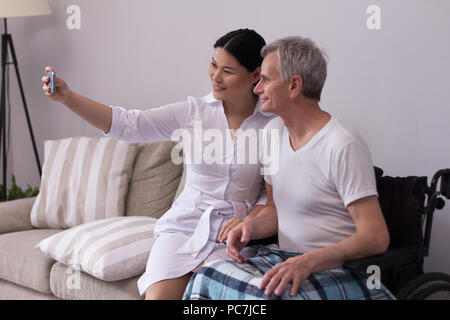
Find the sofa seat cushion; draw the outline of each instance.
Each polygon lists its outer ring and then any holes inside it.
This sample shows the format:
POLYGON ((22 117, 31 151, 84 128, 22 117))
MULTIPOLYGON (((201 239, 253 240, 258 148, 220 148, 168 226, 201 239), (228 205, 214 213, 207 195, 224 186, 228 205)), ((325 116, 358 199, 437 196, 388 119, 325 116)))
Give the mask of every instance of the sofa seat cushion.
POLYGON ((64 264, 57 262, 52 267, 50 278, 50 285, 52 293, 59 298, 67 300, 130 300, 143 299, 144 297, 139 295, 137 284, 139 276, 123 280, 110 282, 100 280, 64 264))
POLYGON ((24 286, 15 284, 4 279, 0 279, 0 300, 59 300, 59 298, 55 297, 52 293, 48 294, 42 293, 24 286))
POLYGON ((43 293, 51 294, 50 285, 50 274, 51 268, 55 261, 40 251, 34 248, 40 241, 61 231, 57 229, 35 229, 31 230, 9 233, 0 235, 0 278, 7 280, 13 283, 27 287, 43 293))

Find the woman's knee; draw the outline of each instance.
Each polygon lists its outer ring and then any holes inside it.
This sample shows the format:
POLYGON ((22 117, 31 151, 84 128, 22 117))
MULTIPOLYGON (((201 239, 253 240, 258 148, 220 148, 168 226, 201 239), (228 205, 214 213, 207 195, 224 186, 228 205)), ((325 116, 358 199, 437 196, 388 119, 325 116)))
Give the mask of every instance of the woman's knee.
POLYGON ((172 279, 163 280, 153 284, 147 288, 145 298, 147 300, 181 300, 184 292, 186 288, 192 273, 189 273, 180 277, 172 279))

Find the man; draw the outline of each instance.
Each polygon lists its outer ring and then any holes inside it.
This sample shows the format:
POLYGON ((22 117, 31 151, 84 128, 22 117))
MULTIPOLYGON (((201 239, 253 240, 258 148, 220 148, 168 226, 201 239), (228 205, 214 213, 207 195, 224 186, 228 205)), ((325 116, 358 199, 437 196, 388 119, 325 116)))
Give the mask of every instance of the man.
POLYGON ((185 293, 185 298, 238 299, 270 298, 323 299, 394 299, 388 289, 369 290, 364 279, 341 267, 344 261, 382 253, 388 248, 389 234, 378 201, 374 172, 368 148, 360 136, 342 124, 337 119, 321 109, 319 105, 321 93, 327 74, 325 56, 312 40, 299 37, 289 37, 274 42, 262 50, 263 59, 261 78, 254 91, 262 101, 261 111, 276 113, 279 117, 267 124, 266 129, 279 129, 279 138, 269 139, 270 143, 279 143, 280 154, 278 171, 266 177, 267 203, 257 216, 245 220, 231 230, 227 238, 227 255, 238 263, 230 261, 213 262, 194 275, 185 293), (266 238, 278 234, 279 246, 262 247, 256 257, 247 259, 239 253, 250 240, 266 238), (217 288, 222 283, 229 283, 223 288, 217 288))

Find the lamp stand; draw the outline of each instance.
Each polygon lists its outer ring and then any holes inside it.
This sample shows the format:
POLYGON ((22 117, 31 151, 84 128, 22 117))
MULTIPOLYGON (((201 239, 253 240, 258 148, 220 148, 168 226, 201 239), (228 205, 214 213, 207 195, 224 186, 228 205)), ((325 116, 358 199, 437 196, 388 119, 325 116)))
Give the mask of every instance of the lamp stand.
POLYGON ((1 94, 0 117, 0 151, 2 152, 3 176, 3 195, 4 201, 7 201, 7 168, 6 145, 6 75, 7 65, 12 64, 14 65, 19 86, 24 109, 28 125, 28 127, 34 151, 35 157, 39 172, 40 178, 42 174, 39 157, 33 133, 25 97, 18 67, 17 60, 11 35, 7 33, 7 22, 5 17, 4 20, 4 33, 2 34, 1 59, 2 79, 1 94), (7 63, 8 49, 10 50, 12 61, 7 63))

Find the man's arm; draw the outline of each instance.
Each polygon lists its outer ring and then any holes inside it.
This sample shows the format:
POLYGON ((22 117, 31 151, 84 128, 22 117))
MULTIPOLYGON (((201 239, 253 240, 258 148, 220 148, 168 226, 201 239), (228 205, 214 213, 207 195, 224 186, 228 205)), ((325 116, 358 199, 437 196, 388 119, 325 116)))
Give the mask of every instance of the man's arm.
POLYGON ((235 227, 244 221, 248 220, 249 219, 258 215, 260 211, 264 208, 264 205, 256 205, 254 209, 243 219, 234 218, 234 217, 227 221, 227 222, 222 228, 219 234, 218 239, 219 237, 219 242, 224 242, 228 237, 229 232, 235 227))
POLYGON ((377 197, 369 196, 355 201, 349 204, 347 208, 355 223, 357 232, 353 235, 333 245, 308 252, 302 255, 288 259, 283 263, 279 264, 265 274, 259 288, 262 289, 268 284, 265 293, 269 296, 274 290, 276 295, 281 295, 286 285, 292 282, 291 295, 295 295, 301 282, 309 277, 310 274, 336 268, 342 266, 344 261, 363 257, 381 253, 387 250, 389 243, 389 234, 387 228, 377 197))
POLYGON ((257 215, 245 217, 244 221, 248 221, 252 226, 253 231, 249 240, 254 240, 261 239, 273 236, 277 234, 278 230, 278 224, 277 213, 274 201, 273 200, 272 185, 266 182, 266 187, 267 201, 265 206, 259 211, 257 215))
POLYGON ((342 266, 345 261, 373 255, 385 252, 389 244, 389 234, 378 200, 376 196, 371 196, 354 201, 349 204, 347 208, 355 223, 357 232, 353 235, 333 245, 306 253, 305 255, 310 261, 312 272, 320 272, 342 266))
POLYGON ((277 214, 272 194, 272 186, 266 182, 267 201, 266 205, 255 215, 246 217, 243 222, 238 225, 231 230, 228 235, 227 246, 227 253, 230 258, 240 263, 246 261, 246 257, 241 255, 240 252, 250 240, 263 239, 277 234, 278 230, 278 223, 277 214))
MULTIPOLYGON (((238 225, 244 221, 255 217, 260 213, 267 203, 267 195, 266 188, 265 184, 264 184, 262 189, 260 193, 260 196, 255 207, 254 208, 245 218, 241 219, 236 218, 232 218, 225 223, 220 232, 218 237, 219 241, 220 242, 224 242, 227 240, 229 232, 238 225)), ((264 180, 263 183, 265 183, 266 182, 264 180)))

